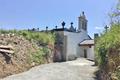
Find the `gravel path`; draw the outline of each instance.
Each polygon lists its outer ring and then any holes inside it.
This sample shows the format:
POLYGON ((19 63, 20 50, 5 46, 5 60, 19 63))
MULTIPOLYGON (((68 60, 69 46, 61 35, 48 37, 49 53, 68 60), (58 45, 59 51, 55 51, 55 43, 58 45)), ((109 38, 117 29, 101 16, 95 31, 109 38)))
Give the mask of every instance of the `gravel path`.
POLYGON ((96 72, 97 68, 97 67, 91 65, 94 65, 94 62, 89 61, 83 58, 79 58, 79 59, 72 61, 65 62, 59 63, 54 63, 46 64, 35 67, 34 67, 31 69, 29 71, 14 75, 7 77, 3 79, 0 80, 95 80, 94 78, 95 76, 93 74, 95 70, 96 72))

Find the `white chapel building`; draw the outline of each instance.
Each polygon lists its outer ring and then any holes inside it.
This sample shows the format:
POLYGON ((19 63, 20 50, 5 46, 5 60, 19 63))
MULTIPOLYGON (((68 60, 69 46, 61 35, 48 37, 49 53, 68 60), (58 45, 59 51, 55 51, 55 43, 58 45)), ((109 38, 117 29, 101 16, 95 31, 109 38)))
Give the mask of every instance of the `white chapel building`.
POLYGON ((78 16, 78 27, 77 29, 73 27, 73 23, 72 22, 70 28, 65 28, 64 25, 65 27, 65 22, 62 23, 62 28, 58 28, 51 30, 54 31, 56 33, 56 37, 57 37, 55 44, 54 59, 54 61, 62 61, 73 60, 77 58, 83 57, 91 60, 94 60, 94 41, 88 34, 87 28, 87 24, 88 20, 87 20, 85 15, 83 11, 81 15, 80 16, 79 18, 78 16))

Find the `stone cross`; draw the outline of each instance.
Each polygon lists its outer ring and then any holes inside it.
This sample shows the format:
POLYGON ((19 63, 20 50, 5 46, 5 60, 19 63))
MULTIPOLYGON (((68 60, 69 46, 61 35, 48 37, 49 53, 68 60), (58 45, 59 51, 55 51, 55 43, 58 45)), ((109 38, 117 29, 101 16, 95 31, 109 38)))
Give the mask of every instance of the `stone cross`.
POLYGON ((73 26, 73 22, 71 22, 71 26, 73 26))
POLYGON ((46 26, 46 31, 48 31, 48 26, 46 26))
POLYGON ((54 27, 57 29, 57 26, 54 27))
POLYGON ((106 33, 109 27, 106 25, 105 28, 104 26, 106 33))
POLYGON ((62 26, 64 30, 65 23, 63 20, 62 25, 62 26))

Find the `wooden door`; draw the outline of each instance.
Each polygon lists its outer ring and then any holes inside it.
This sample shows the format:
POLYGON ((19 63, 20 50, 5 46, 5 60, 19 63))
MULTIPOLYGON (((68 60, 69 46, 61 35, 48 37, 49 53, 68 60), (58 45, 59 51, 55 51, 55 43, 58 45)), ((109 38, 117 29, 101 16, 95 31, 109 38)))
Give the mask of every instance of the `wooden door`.
POLYGON ((88 50, 84 49, 84 58, 87 58, 87 51, 88 50))

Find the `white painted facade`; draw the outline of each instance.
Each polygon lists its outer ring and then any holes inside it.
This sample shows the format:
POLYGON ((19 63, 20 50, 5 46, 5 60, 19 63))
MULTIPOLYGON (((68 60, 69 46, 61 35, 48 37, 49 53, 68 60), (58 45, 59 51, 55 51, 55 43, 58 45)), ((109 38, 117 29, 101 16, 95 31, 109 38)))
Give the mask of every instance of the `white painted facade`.
POLYGON ((64 35, 67 36, 67 47, 66 45, 67 49, 66 47, 67 51, 66 55, 67 53, 66 57, 67 61, 69 59, 74 59, 74 57, 80 57, 80 52, 81 52, 79 48, 80 48, 78 44, 85 39, 88 39, 88 34, 87 36, 86 32, 82 31, 84 32, 76 33, 64 31, 64 35))
POLYGON ((71 60, 75 58, 76 57, 84 57, 84 49, 88 50, 87 51, 87 58, 91 60, 94 60, 94 47, 93 45, 90 49, 89 46, 83 47, 85 46, 80 47, 82 46, 79 46, 79 43, 82 41, 87 39, 88 41, 90 39, 87 33, 88 32, 82 31, 80 33, 76 33, 64 31, 64 36, 67 36, 67 44, 66 48, 67 46, 66 50, 67 48, 66 53, 66 58, 67 60, 71 60))
POLYGON ((80 48, 80 57, 84 57, 84 49, 88 50, 87 51, 87 59, 92 60, 94 60, 94 46, 88 47, 90 46, 83 46, 81 47, 80 48))
POLYGON ((61 51, 61 55, 64 56, 65 60, 72 60, 76 58, 83 57, 88 58, 86 59, 94 60, 94 44, 91 45, 91 41, 89 45, 89 40, 91 40, 91 39, 88 34, 87 29, 87 20, 84 14, 84 11, 82 15, 82 16, 79 17, 78 22, 79 22, 78 26, 78 30, 76 31, 73 26, 72 24, 74 23, 71 23, 71 25, 70 29, 66 29, 64 28, 60 29, 56 29, 56 31, 60 36, 59 41, 57 42, 61 42, 63 43, 62 50, 64 51, 61 51), (80 44, 83 40, 84 42, 86 39, 88 43, 86 44, 84 44, 80 46, 80 44))

